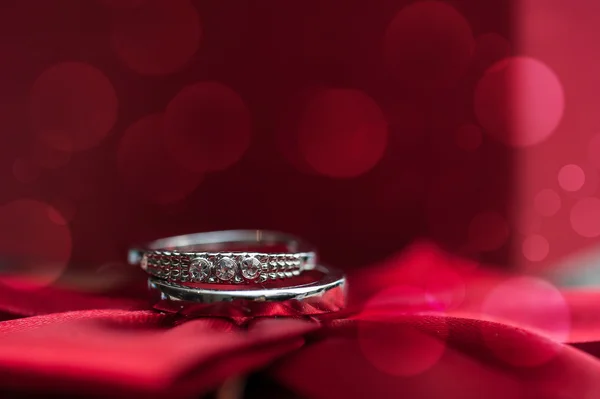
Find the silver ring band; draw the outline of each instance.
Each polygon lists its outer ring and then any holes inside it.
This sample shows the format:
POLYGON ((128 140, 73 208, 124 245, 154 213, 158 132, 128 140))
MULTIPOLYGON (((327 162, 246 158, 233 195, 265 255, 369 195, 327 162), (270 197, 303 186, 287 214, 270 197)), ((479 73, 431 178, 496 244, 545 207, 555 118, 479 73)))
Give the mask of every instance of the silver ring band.
POLYGON ((339 270, 318 265, 312 273, 319 273, 323 275, 308 283, 299 285, 269 288, 257 286, 247 286, 242 289, 222 289, 202 288, 176 285, 151 276, 148 281, 149 288, 155 299, 155 308, 162 311, 190 314, 197 314, 224 315, 229 316, 236 315, 255 316, 266 315, 271 316, 280 315, 328 313, 341 310, 345 306, 346 298, 346 279, 344 273, 339 270))
POLYGON ((150 275, 176 284, 193 283, 219 283, 224 284, 263 283, 267 281, 293 277, 316 267, 316 254, 308 244, 294 236, 277 232, 258 230, 230 230, 177 236, 156 240, 130 250, 128 258, 130 264, 138 265, 150 275), (264 247, 274 245, 285 246, 285 252, 249 252, 235 251, 236 248, 250 249, 256 247, 264 247))

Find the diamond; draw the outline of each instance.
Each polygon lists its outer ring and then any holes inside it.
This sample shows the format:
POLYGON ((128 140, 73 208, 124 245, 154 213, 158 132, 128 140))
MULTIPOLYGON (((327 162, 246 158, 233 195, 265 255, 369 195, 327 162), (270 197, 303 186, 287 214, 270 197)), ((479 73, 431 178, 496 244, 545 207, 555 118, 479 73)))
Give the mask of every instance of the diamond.
POLYGON ((204 258, 194 258, 191 262, 189 269, 189 274, 192 281, 198 282, 205 281, 209 277, 212 266, 211 262, 204 258))
POLYGON ((231 280, 235 276, 236 270, 236 262, 232 259, 228 257, 222 257, 218 262, 215 274, 221 280, 226 281, 231 280))
POLYGON ((257 278, 259 273, 261 269, 261 263, 256 257, 250 256, 242 259, 241 264, 241 272, 244 278, 248 280, 253 280, 257 278))

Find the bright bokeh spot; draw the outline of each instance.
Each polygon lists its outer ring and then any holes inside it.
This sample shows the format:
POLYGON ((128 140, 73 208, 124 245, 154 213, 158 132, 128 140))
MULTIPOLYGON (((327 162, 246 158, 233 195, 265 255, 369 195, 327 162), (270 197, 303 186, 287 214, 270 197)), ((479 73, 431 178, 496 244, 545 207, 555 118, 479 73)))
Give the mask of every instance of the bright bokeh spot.
POLYGON ((393 19, 387 29, 384 40, 384 59, 387 67, 395 79, 405 85, 426 88, 442 87, 454 84, 465 72, 473 54, 474 44, 473 33, 467 21, 456 9, 444 2, 438 1, 419 1, 411 4, 400 10, 393 19))
POLYGON ((30 114, 32 125, 41 140, 56 150, 67 152, 89 149, 100 143, 109 133, 116 121, 118 103, 115 91, 110 81, 100 70, 88 64, 79 62, 65 62, 53 66, 43 72, 37 79, 31 91, 30 104, 30 114))
POLYGON ((129 67, 140 74, 151 75, 157 75, 173 73, 185 67, 199 47, 202 34, 200 19, 196 9, 189 0, 146 0, 133 12, 116 15, 112 34, 113 44, 117 53, 129 67))
MULTIPOLYGON (((518 277, 504 281, 493 289, 486 298, 482 306, 482 317, 519 328, 530 330, 559 342, 564 342, 569 337, 571 325, 569 308, 563 296, 559 290, 547 281, 532 277, 518 277)), ((494 337, 483 337, 496 355, 509 363, 522 366, 533 366, 545 363, 555 356, 556 352, 552 350, 536 350, 515 352, 500 350, 494 337)))
POLYGON ((474 151, 479 148, 482 143, 482 134, 481 130, 478 126, 471 124, 467 124, 459 127, 456 133, 456 141, 458 146, 463 149, 467 151, 474 151))
POLYGON ((501 248, 507 242, 509 234, 509 228, 505 218, 500 214, 496 212, 481 212, 474 217, 469 224, 468 235, 470 246, 481 251, 493 251, 501 248))
POLYGON ((198 172, 215 171, 226 169, 240 160, 250 145, 251 135, 251 119, 250 112, 240 95, 227 86, 217 82, 200 82, 183 88, 168 105, 165 114, 165 143, 172 158, 189 170, 198 172))
POLYGON ((547 139, 555 130, 562 118, 564 110, 564 96, 562 84, 554 72, 545 64, 532 58, 522 57, 511 57, 498 62, 488 69, 477 85, 474 97, 475 113, 482 127, 496 139, 510 146, 521 147, 535 145, 547 139))
POLYGON ((35 200, 23 199, 8 203, 0 208, 0 257, 9 262, 5 264, 4 274, 12 277, 1 280, 3 284, 20 285, 25 280, 27 288, 37 288, 45 286, 54 282, 63 274, 71 255, 72 245, 71 233, 67 224, 61 216, 59 212, 47 204, 35 200))
POLYGON ((538 234, 534 234, 525 238, 522 245, 522 251, 525 258, 532 262, 538 262, 544 260, 547 256, 549 252, 550 248, 549 243, 546 238, 538 234))
POLYGON ((549 189, 543 189, 535 196, 534 201, 534 208, 537 213, 541 215, 546 217, 550 217, 556 214, 560 210, 561 206, 561 201, 560 197, 556 191, 549 189))
POLYGON ((318 173, 335 178, 349 178, 358 176, 365 173, 374 167, 383 156, 387 145, 388 133, 388 125, 383 113, 376 102, 362 91, 347 89, 327 89, 319 91, 308 100, 298 130, 298 148, 307 164, 318 173))
POLYGON ((121 139, 118 150, 117 159, 118 171, 123 183, 127 189, 147 201, 164 205, 180 201, 184 199, 198 187, 204 175, 184 169, 169 155, 164 146, 164 119, 163 114, 154 114, 143 117, 128 128, 121 139))
POLYGON ((366 359, 375 367, 384 373, 396 376, 413 376, 423 373, 435 365, 443 355, 446 345, 445 341, 448 331, 446 324, 438 326, 439 336, 435 337, 415 327, 410 320, 411 313, 429 311, 435 308, 425 291, 415 287, 399 286, 381 292, 370 299, 367 303, 360 319, 358 334, 360 347, 366 359))
POLYGON ((600 199, 593 197, 588 197, 579 200, 572 208, 570 214, 570 219, 571 225, 574 231, 581 236, 591 238, 600 236, 600 199))
POLYGON ((562 167, 558 174, 558 180, 560 187, 567 191, 573 192, 581 189, 585 183, 586 177, 584 172, 582 168, 577 165, 573 164, 569 164, 562 167))

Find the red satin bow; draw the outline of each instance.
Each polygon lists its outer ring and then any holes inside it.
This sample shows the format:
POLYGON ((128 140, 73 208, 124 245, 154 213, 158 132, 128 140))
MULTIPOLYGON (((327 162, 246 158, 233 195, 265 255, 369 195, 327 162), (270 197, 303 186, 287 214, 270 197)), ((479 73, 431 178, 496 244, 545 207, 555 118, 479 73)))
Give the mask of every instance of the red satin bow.
POLYGON ((0 392, 53 392, 88 396, 159 397, 189 397, 211 390, 230 377, 265 368, 275 380, 299 394, 316 398, 501 398, 600 398, 600 362, 594 355, 600 346, 600 292, 559 290, 540 278, 509 275, 483 270, 425 244, 419 244, 397 257, 352 274, 349 279, 350 306, 342 313, 305 317, 292 314, 285 318, 186 318, 181 315, 160 313, 148 308, 145 300, 93 296, 51 288, 33 291, 1 286, 0 296, 0 392))

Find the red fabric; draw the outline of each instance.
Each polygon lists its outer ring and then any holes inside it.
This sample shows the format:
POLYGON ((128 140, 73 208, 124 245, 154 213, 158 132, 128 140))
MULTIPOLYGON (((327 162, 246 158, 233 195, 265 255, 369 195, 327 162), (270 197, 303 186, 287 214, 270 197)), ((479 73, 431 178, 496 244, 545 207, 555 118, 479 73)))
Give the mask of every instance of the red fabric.
POLYGON ((135 397, 188 397, 208 391, 230 377, 265 368, 278 382, 301 394, 317 398, 405 397, 418 398, 600 398, 600 361, 596 357, 600 343, 600 293, 591 291, 561 291, 537 278, 500 274, 448 255, 427 244, 419 244, 400 256, 354 273, 349 278, 350 305, 344 312, 306 317, 291 313, 285 318, 192 318, 176 313, 161 313, 144 307, 145 299, 96 297, 52 288, 35 291, 5 287, 0 290, 0 313, 5 316, 0 325, 0 392, 52 392, 90 396, 135 397))

